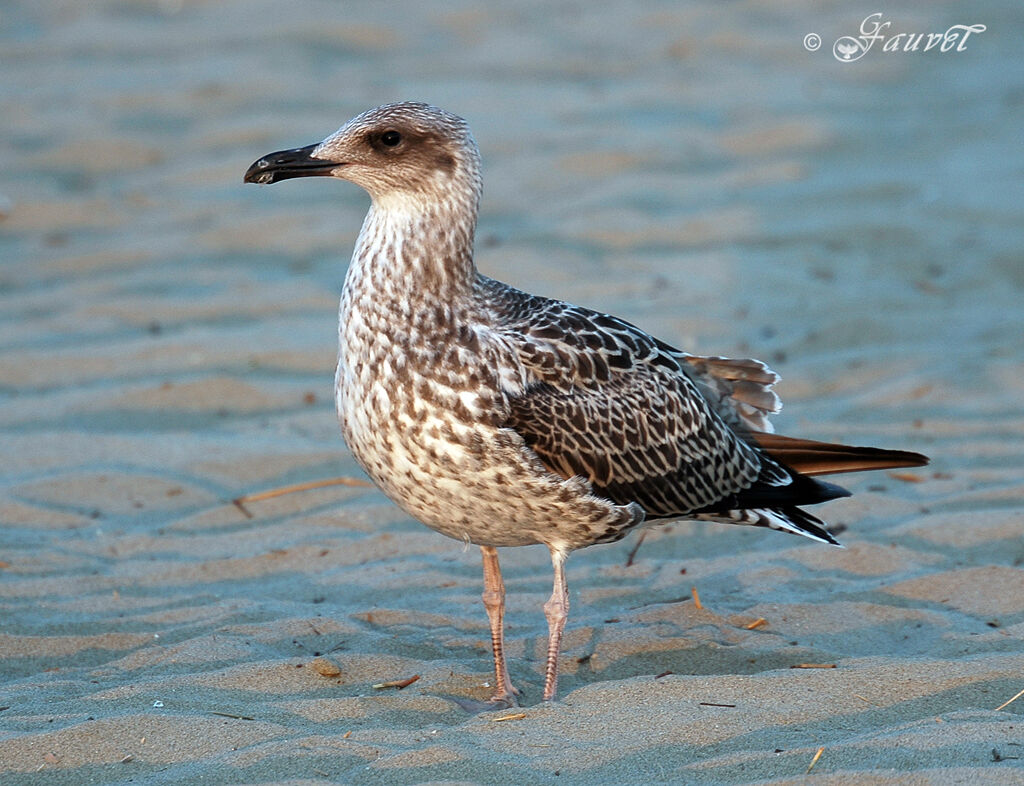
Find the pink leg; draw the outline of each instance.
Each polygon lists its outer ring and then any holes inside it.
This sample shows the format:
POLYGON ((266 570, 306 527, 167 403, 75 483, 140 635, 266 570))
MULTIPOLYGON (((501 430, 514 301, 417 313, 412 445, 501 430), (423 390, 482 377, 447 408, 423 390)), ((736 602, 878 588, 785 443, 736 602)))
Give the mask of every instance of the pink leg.
POLYGON ((512 684, 508 672, 503 649, 503 628, 505 589, 500 570, 497 551, 494 547, 481 546, 483 561, 484 591, 482 599, 489 619, 495 670, 495 692, 491 701, 515 705, 518 692, 512 684))
POLYGON ((549 626, 549 636, 543 697, 545 701, 553 700, 556 691, 558 672, 558 659, 562 636, 569 609, 569 600, 564 568, 567 553, 551 547, 551 553, 554 572, 554 584, 552 596, 544 606, 544 610, 549 626))

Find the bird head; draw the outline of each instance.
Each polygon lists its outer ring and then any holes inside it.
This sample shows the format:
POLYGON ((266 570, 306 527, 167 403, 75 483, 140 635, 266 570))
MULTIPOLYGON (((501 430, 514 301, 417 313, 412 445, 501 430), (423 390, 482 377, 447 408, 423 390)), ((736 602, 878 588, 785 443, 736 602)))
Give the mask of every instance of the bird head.
POLYGON ((465 192, 476 201, 480 192, 479 152, 465 121, 458 116, 424 103, 404 102, 377 107, 355 117, 321 142, 304 147, 267 154, 251 165, 244 177, 244 182, 268 184, 296 177, 327 176, 348 180, 364 188, 376 202, 392 199, 435 199, 456 189, 465 192))

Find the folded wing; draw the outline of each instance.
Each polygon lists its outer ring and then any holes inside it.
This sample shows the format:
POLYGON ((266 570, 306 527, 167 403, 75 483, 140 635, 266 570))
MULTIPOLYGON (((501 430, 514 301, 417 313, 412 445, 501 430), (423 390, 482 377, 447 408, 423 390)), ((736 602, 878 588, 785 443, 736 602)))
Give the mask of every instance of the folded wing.
POLYGON ((639 503, 650 518, 692 517, 775 527, 834 543, 819 520, 796 507, 847 495, 845 489, 807 476, 829 473, 919 465, 928 461, 918 454, 829 444, 771 434, 767 417, 781 406, 771 387, 779 377, 760 361, 686 355, 622 320, 560 302, 526 295, 494 281, 491 295, 506 319, 507 334, 524 372, 518 388, 509 392, 506 425, 517 431, 551 471, 566 477, 577 475, 587 478, 597 492, 620 504, 639 503))

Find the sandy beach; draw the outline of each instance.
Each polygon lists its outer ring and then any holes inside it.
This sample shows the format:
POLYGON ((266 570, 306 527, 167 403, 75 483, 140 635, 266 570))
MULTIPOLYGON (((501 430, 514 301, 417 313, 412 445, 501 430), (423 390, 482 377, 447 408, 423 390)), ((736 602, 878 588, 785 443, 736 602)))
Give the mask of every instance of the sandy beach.
POLYGON ((0 3, 0 784, 26 784, 828 784, 1024 784, 1024 695, 1024 630, 1024 63, 1018 2, 853 5, 846 3, 428 4, 172 0, 0 3), (425 100, 467 117, 483 153, 485 190, 476 246, 480 270, 524 289, 614 313, 693 353, 760 357, 779 371, 785 410, 773 420, 782 434, 919 451, 933 457, 927 468, 839 478, 855 495, 814 509, 840 532, 843 549, 756 529, 686 522, 651 531, 630 564, 635 538, 574 553, 567 566, 571 599, 557 703, 540 703, 551 564, 543 547, 503 550, 510 667, 523 707, 480 711, 493 678, 478 551, 425 529, 368 486, 335 486, 235 507, 232 498, 288 484, 362 475, 340 438, 332 403, 338 291, 368 200, 356 186, 310 178, 263 189, 241 184, 247 166, 265 152, 313 143, 365 108, 398 99, 425 100), (855 62, 839 62, 831 44, 880 9, 893 32, 943 32, 955 25, 985 24, 959 52, 868 52, 855 62))

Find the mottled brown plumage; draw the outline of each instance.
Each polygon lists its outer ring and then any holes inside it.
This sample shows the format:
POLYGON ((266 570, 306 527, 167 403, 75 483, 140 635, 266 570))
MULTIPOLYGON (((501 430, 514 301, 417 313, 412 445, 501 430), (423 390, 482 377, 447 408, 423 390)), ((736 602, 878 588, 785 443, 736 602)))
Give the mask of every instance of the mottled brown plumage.
POLYGON ((927 463, 920 454, 824 444, 775 436, 767 417, 781 406, 771 387, 779 377, 759 361, 687 355, 612 316, 522 292, 478 273, 473 261, 473 239, 481 188, 479 152, 463 119, 426 104, 399 103, 367 111, 315 146, 270 154, 251 166, 245 181, 267 183, 294 177, 324 175, 347 179, 367 189, 372 199, 345 281, 340 310, 337 406, 344 436, 355 458, 379 487, 408 513, 445 535, 480 545, 484 564, 484 602, 490 621, 495 660, 496 700, 515 701, 502 650, 504 595, 496 547, 544 543, 552 553, 555 587, 545 609, 550 631, 543 698, 555 696, 558 651, 569 604, 563 563, 571 550, 618 539, 646 521, 692 518, 771 527, 835 544, 822 522, 799 507, 846 495, 846 491, 808 475, 927 463))

